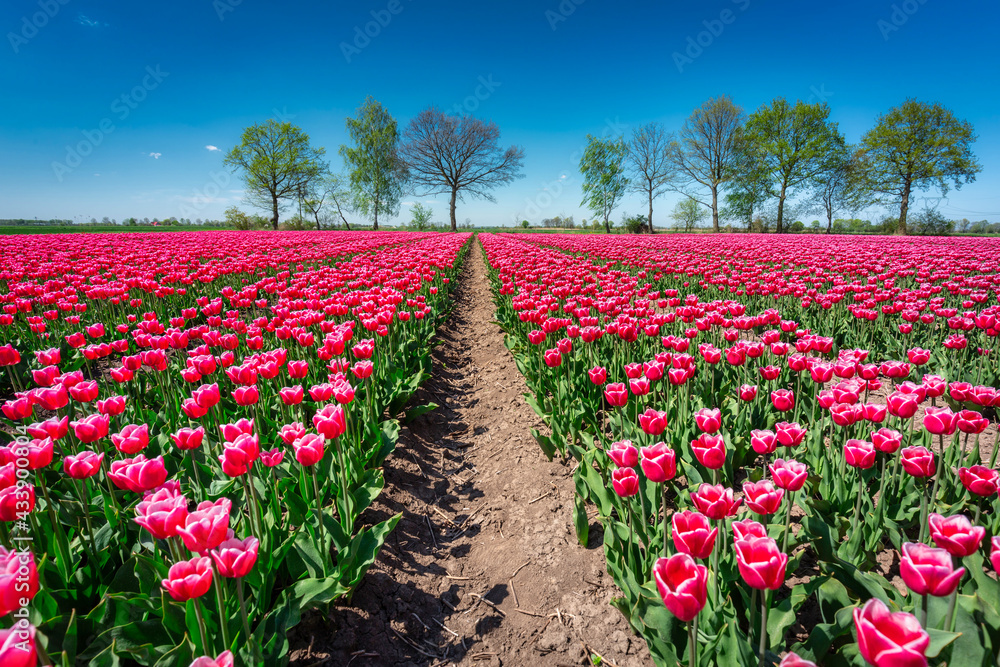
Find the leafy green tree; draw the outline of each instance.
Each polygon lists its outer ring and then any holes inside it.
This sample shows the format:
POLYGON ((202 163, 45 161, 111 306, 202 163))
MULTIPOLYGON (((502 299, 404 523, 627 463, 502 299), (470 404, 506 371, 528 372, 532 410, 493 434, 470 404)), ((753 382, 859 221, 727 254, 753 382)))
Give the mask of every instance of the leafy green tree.
POLYGON ((611 213, 623 196, 629 183, 625 170, 625 160, 628 154, 628 147, 623 139, 603 139, 587 134, 587 145, 579 166, 583 179, 582 189, 584 194, 583 204, 603 220, 606 232, 611 233, 609 220, 611 213))
POLYGON ((411 219, 409 224, 409 228, 416 231, 423 231, 430 228, 432 223, 433 213, 432 209, 428 206, 424 206, 423 204, 418 202, 411 209, 411 219))
POLYGON ((673 139, 662 124, 653 122, 642 126, 634 130, 628 145, 628 153, 627 168, 631 184, 630 189, 644 194, 648 202, 648 232, 653 234, 653 201, 668 190, 674 176, 675 164, 670 158, 670 149, 673 139))
POLYGON ((730 165, 730 175, 726 184, 725 206, 721 213, 722 218, 737 220, 746 226, 749 231, 765 231, 766 225, 762 216, 764 206, 770 195, 770 184, 766 166, 760 153, 761 147, 752 141, 748 141, 743 132, 739 130, 735 139, 735 149, 730 165))
POLYGON ((492 190, 523 177, 521 172, 524 158, 524 148, 513 145, 505 149, 499 144, 500 130, 496 124, 471 117, 445 113, 433 106, 423 111, 410 121, 404 134, 404 142, 400 151, 414 185, 421 195, 449 194, 450 198, 450 217, 451 231, 457 231, 456 202, 468 195, 494 202, 492 190))
POLYGON ((398 153, 400 137, 397 122, 377 100, 369 96, 353 118, 346 118, 346 126, 354 146, 341 145, 340 153, 348 166, 352 208, 373 221, 373 229, 378 229, 379 215, 394 216, 398 214, 407 176, 405 167, 398 153))
POLYGON ((719 232, 719 219, 720 215, 719 194, 722 187, 737 173, 734 169, 734 163, 737 156, 738 138, 744 119, 743 109, 734 104, 729 96, 710 99, 694 110, 681 129, 676 141, 671 144, 670 154, 678 179, 673 189, 711 208, 713 232, 719 232))
POLYGON ((271 226, 277 231, 280 210, 283 206, 282 200, 297 196, 308 183, 324 171, 326 166, 322 159, 326 149, 311 147, 308 135, 298 127, 286 122, 270 119, 263 123, 253 125, 243 130, 240 143, 227 153, 224 164, 241 173, 248 203, 271 212, 271 226))
POLYGON ((981 167, 971 149, 976 137, 971 123, 956 118, 950 110, 937 103, 932 104, 910 99, 879 117, 875 127, 863 136, 858 157, 863 166, 867 187, 886 201, 900 206, 896 234, 907 234, 907 216, 910 204, 910 195, 914 189, 927 190, 936 186, 944 197, 951 185, 958 189, 965 183, 973 182, 981 167))
POLYGON ((670 217, 675 221, 675 226, 689 233, 709 217, 709 213, 695 200, 686 196, 676 204, 670 217))
POLYGON ((627 234, 640 234, 647 230, 648 222, 646 216, 640 214, 631 216, 623 212, 621 225, 627 234))
POLYGON ((784 98, 776 98, 769 105, 765 104, 748 117, 743 133, 744 143, 755 147, 755 155, 761 162, 761 172, 767 180, 771 196, 778 197, 776 232, 783 232, 785 202, 799 187, 812 185, 817 177, 831 168, 830 158, 846 145, 836 123, 828 121, 830 110, 826 103, 809 104, 798 100, 793 106, 784 98))

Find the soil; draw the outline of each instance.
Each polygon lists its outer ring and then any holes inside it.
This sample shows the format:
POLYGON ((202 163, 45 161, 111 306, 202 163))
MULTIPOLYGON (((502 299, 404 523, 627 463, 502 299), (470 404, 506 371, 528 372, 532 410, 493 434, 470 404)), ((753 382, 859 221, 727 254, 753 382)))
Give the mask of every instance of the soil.
POLYGON ((588 546, 579 545, 571 521, 574 490, 570 466, 547 461, 528 429, 545 427, 522 397, 528 389, 503 341, 503 332, 494 320, 494 307, 479 243, 470 252, 456 288, 453 311, 439 331, 432 378, 421 388, 411 404, 437 403, 442 406, 404 426, 398 447, 385 463, 385 490, 361 521, 374 523, 401 511, 403 517, 349 603, 332 608, 328 614, 309 613, 290 636, 292 665, 412 666, 441 665, 586 665, 590 654, 600 655, 605 665, 635 667, 653 664, 643 641, 633 634, 623 616, 608 603, 619 591, 606 571, 601 526, 593 521, 588 546))

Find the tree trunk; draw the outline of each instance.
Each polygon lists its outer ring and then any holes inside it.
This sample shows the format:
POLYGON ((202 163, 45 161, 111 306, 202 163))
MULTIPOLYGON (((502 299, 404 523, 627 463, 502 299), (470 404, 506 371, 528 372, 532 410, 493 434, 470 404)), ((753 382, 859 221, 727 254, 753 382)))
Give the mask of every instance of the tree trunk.
POLYGON ((450 201, 450 229, 453 233, 457 231, 456 211, 457 189, 453 187, 452 189, 450 201))
POLYGON ((828 221, 827 234, 831 234, 832 232, 832 223, 833 221, 832 212, 828 212, 828 221))
POLYGON ((611 230, 608 217, 606 216, 605 216, 604 220, 605 230, 606 228, 606 233, 610 234, 611 230))
POLYGON ((378 206, 376 205, 374 209, 373 231, 377 231, 378 229, 378 206))
POLYGON ((899 221, 896 233, 898 235, 907 235, 907 228, 906 223, 909 204, 910 186, 910 182, 905 182, 901 202, 899 221))
POLYGON ((319 218, 318 212, 314 213, 314 214, 316 222, 317 231, 321 231, 321 224, 319 218))
POLYGON ((786 197, 786 187, 783 183, 779 197, 778 209, 777 214, 776 233, 783 233, 783 218, 784 204, 786 197))
POLYGON ((649 191, 648 210, 648 219, 649 233, 654 235, 653 222, 653 201, 652 190, 649 191))
POLYGON ((278 208, 278 200, 277 196, 272 195, 272 222, 273 230, 276 231, 278 230, 279 213, 278 208))
POLYGON ((713 232, 717 234, 720 230, 719 225, 718 200, 718 185, 713 185, 711 189, 712 199, 712 216, 713 232))

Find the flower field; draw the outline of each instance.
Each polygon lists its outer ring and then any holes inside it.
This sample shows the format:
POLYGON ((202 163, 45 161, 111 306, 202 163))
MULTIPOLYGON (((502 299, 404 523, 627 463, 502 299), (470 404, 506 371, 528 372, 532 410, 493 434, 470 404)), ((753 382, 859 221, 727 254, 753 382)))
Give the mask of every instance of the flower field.
POLYGON ((505 338, 531 391, 527 398, 551 433, 532 432, 545 454, 572 462, 577 496, 573 517, 581 543, 587 543, 590 510, 597 508, 608 569, 622 592, 614 603, 647 644, 657 664, 712 665, 996 665, 1000 651, 1000 521, 997 516, 996 436, 999 245, 994 239, 937 239, 728 236, 631 237, 481 235, 505 338))
POLYGON ((430 339, 448 311, 448 295, 471 235, 391 233, 231 233, 6 237, 0 248, 0 350, 3 439, 0 460, 0 662, 7 667, 42 665, 243 665, 287 663, 287 630, 297 624, 303 611, 350 597, 400 516, 367 526, 358 519, 383 489, 382 463, 395 447, 399 426, 393 418, 427 375, 430 339))
MULTIPOLYGON (((612 602, 660 665, 994 666, 1000 664, 1000 528, 997 462, 999 241, 987 239, 724 235, 704 236, 478 235, 392 232, 223 233, 6 236, 0 258, 0 665, 285 665, 290 659, 289 633, 310 609, 334 614, 351 599, 402 515, 374 511, 401 430, 397 417, 430 373, 432 339, 447 317, 466 252, 483 254, 506 346, 530 390, 525 399, 546 425, 529 433, 575 489, 571 520, 581 545, 600 534, 608 571, 620 592, 612 602)), ((522 616, 564 624, 567 610, 520 609, 522 616)), ((504 618, 485 585, 469 597, 504 618)), ((442 567, 452 587, 478 573, 442 567)), ((450 525, 458 535, 483 504, 450 525)), ((463 647, 466 639, 431 617, 463 647)), ((414 418, 436 406, 409 408, 414 418)))

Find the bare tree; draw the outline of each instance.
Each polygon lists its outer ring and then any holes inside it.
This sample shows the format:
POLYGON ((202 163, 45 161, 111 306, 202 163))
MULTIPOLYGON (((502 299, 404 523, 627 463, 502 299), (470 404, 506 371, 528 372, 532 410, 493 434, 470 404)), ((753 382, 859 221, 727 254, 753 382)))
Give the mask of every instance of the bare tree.
POLYGON ((727 96, 709 99, 700 107, 694 110, 681 129, 678 140, 672 144, 670 155, 680 179, 674 189, 711 209, 713 232, 719 232, 719 190, 732 176, 731 166, 736 156, 738 136, 744 121, 744 111, 727 96))
POLYGON ((321 229, 321 214, 324 210, 329 211, 331 207, 335 208, 338 216, 344 224, 346 229, 351 230, 343 210, 350 210, 351 192, 347 180, 340 174, 328 172, 311 182, 302 203, 308 213, 314 216, 318 231, 321 229))
POLYGON ((450 194, 450 215, 451 231, 457 231, 456 212, 456 201, 466 194, 491 201, 496 201, 490 190, 523 177, 521 171, 524 155, 523 148, 514 145, 504 150, 498 143, 500 131, 496 124, 471 117, 444 113, 435 107, 423 111, 411 121, 404 133, 400 156, 408 168, 414 189, 421 190, 420 195, 450 194))
POLYGON ((673 138, 662 124, 654 122, 642 126, 634 130, 628 145, 627 169, 630 174, 630 190, 644 193, 648 200, 648 219, 649 233, 653 234, 653 201, 669 189, 675 173, 675 164, 670 158, 670 149, 673 138))

